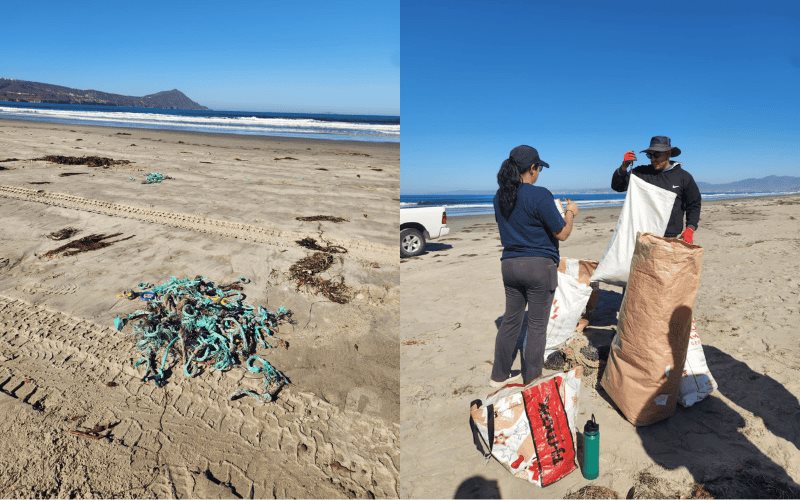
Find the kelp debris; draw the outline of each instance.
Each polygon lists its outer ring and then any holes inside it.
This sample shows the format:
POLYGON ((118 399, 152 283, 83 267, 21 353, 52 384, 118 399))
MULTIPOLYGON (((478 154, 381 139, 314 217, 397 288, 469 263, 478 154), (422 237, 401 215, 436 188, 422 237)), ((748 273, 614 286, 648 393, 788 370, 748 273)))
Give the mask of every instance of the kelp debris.
POLYGON ((334 257, 329 253, 320 251, 301 259, 291 266, 289 270, 290 276, 296 283, 298 287, 305 286, 311 289, 316 293, 322 295, 335 303, 344 304, 349 302, 351 298, 351 291, 344 281, 344 277, 340 276, 333 279, 325 279, 318 276, 318 274, 330 268, 333 263, 334 257))
POLYGON ((115 233, 110 235, 100 234, 93 234, 70 242, 60 247, 43 254, 42 257, 49 258, 60 256, 71 256, 79 253, 101 249, 118 242, 127 240, 133 237, 133 235, 113 241, 105 241, 122 235, 122 233, 115 233))
POLYGON ((86 165, 90 167, 106 167, 114 165, 128 164, 132 162, 128 160, 118 160, 106 157, 88 156, 79 157, 55 155, 49 155, 42 157, 32 159, 36 161, 44 161, 66 165, 86 165))
POLYGON ((328 244, 324 247, 320 245, 314 238, 307 237, 300 240, 297 240, 296 243, 301 246, 308 249, 329 253, 347 253, 347 249, 341 246, 328 244))
POLYGON ((80 231, 79 229, 72 227, 66 227, 62 229, 48 234, 47 237, 53 240, 62 240, 67 239, 72 237, 80 231))
POLYGON ((313 216, 296 217, 296 220, 301 221, 316 222, 320 221, 335 222, 333 223, 349 222, 349 220, 341 217, 332 216, 328 215, 317 215, 313 216))

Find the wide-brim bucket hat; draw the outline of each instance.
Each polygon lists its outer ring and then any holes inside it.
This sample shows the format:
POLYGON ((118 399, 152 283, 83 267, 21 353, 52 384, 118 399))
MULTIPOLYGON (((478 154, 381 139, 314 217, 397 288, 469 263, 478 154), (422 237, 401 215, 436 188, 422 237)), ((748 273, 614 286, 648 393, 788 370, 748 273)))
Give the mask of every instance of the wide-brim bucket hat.
POLYGON ((670 152, 670 157, 676 157, 681 154, 681 150, 677 147, 673 147, 671 144, 671 139, 666 136, 653 136, 650 141, 650 145, 647 149, 640 151, 645 153, 650 152, 670 152))

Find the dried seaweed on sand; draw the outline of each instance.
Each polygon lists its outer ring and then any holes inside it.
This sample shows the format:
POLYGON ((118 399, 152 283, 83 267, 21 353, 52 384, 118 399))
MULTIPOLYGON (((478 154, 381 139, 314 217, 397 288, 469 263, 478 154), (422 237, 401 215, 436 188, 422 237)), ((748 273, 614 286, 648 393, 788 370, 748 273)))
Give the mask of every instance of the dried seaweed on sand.
POLYGON ((65 165, 86 165, 90 167, 106 167, 114 165, 127 164, 132 163, 128 160, 116 160, 112 158, 105 157, 91 156, 76 157, 56 155, 50 155, 33 159, 37 161, 45 161, 65 165))
POLYGON ((348 219, 343 218, 334 216, 326 215, 316 215, 313 216, 296 217, 296 220, 301 221, 315 222, 320 221, 334 222, 335 223, 348 222, 348 219))
POLYGON ((351 298, 351 291, 344 281, 344 277, 340 276, 333 279, 325 279, 318 276, 318 274, 325 271, 330 268, 333 263, 333 257, 330 253, 322 252, 316 252, 313 254, 301 259, 291 266, 289 270, 290 277, 295 281, 298 287, 304 286, 314 290, 314 292, 322 295, 332 301, 341 304, 348 303, 351 298))
POLYGON ((112 238, 123 235, 120 232, 108 235, 102 234, 92 234, 70 242, 46 253, 41 257, 50 258, 61 256, 71 256, 83 252, 101 249, 109 246, 115 243, 129 239, 133 237, 133 235, 113 241, 106 241, 112 238))
POLYGON ((79 232, 79 229, 72 227, 66 227, 48 234, 47 237, 53 240, 62 240, 70 238, 79 232))

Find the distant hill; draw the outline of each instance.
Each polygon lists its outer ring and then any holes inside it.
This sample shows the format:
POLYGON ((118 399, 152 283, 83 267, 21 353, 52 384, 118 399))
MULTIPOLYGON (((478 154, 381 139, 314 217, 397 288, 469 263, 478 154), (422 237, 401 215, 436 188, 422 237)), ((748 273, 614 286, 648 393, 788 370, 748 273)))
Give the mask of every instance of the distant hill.
POLYGON ((43 83, 12 79, 0 78, 0 101, 40 103, 83 104, 171 109, 204 110, 208 108, 193 101, 180 91, 176 89, 159 92, 141 97, 128 96, 103 92, 95 90, 83 90, 43 83))
POLYGON ((800 177, 788 176, 775 176, 773 175, 761 178, 751 178, 724 184, 715 184, 704 182, 697 183, 701 191, 706 192, 771 192, 800 191, 800 177))
MULTIPOLYGON (((800 192, 800 177, 790 176, 774 176, 759 178, 751 178, 729 183, 716 184, 698 181, 698 186, 702 192, 742 193, 771 192, 800 192)), ((551 192, 558 193, 605 194, 615 192, 607 188, 587 189, 562 189, 552 188, 551 192)), ((457 190, 431 194, 457 195, 485 195, 494 194, 494 190, 457 190)))

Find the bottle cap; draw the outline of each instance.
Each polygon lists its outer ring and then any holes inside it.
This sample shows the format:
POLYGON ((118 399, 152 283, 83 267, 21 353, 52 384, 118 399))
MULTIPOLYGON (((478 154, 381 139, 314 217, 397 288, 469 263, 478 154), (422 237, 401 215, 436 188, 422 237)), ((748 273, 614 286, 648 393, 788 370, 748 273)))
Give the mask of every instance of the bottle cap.
POLYGON ((584 429, 584 433, 595 433, 599 432, 599 425, 596 421, 593 413, 591 419, 586 422, 584 429))

